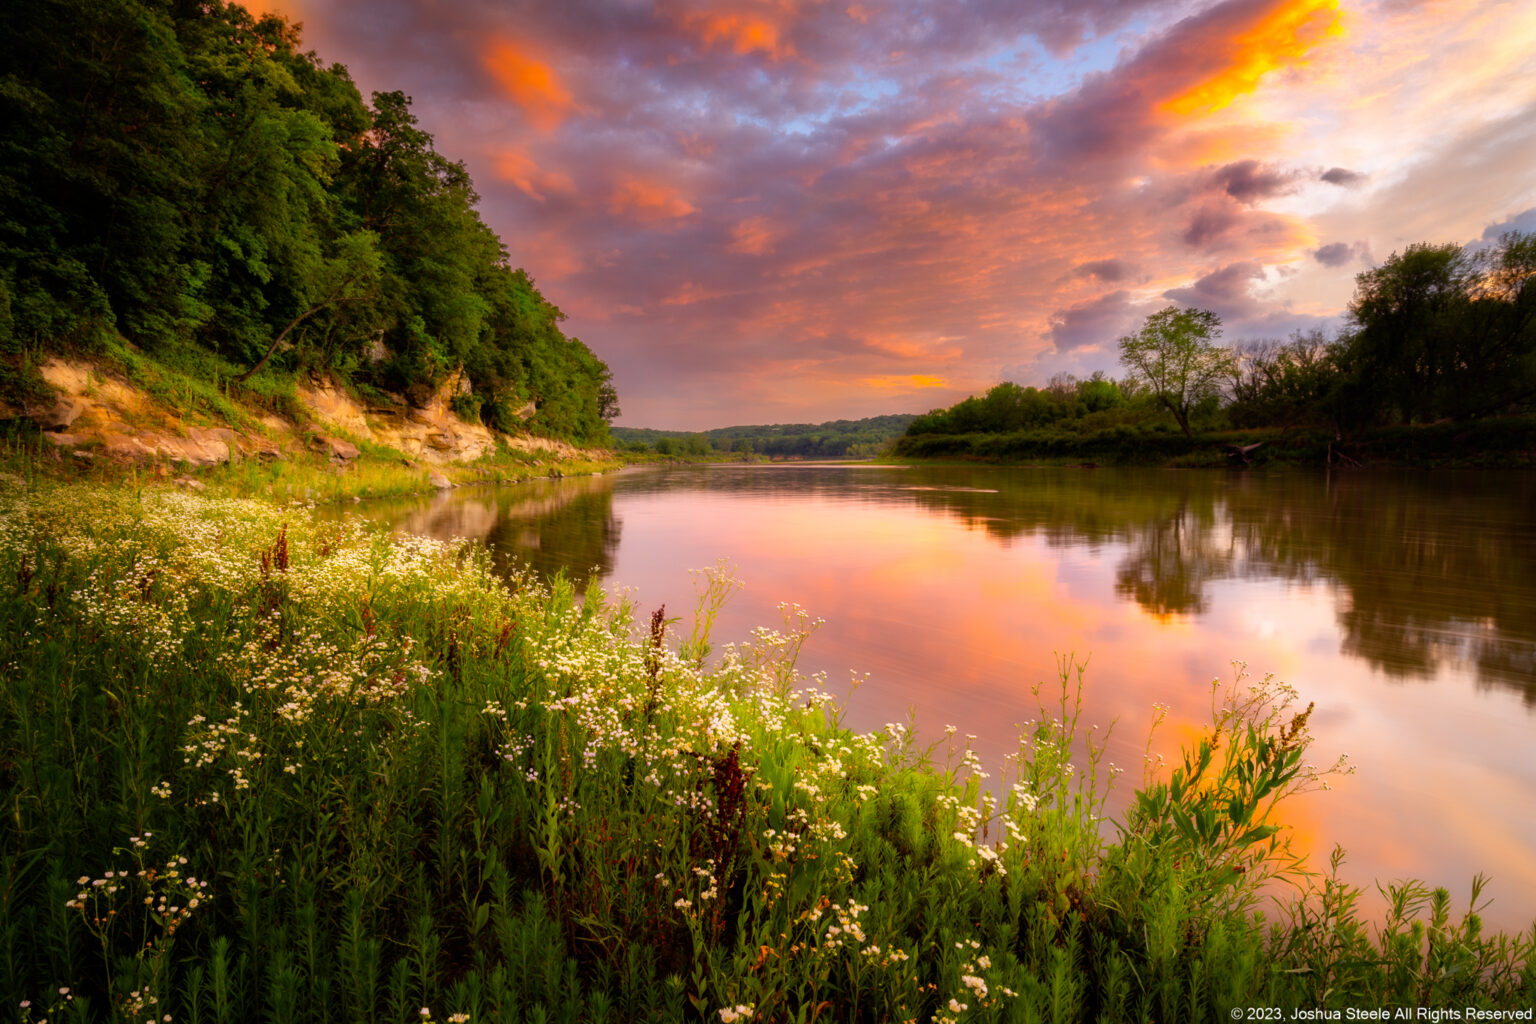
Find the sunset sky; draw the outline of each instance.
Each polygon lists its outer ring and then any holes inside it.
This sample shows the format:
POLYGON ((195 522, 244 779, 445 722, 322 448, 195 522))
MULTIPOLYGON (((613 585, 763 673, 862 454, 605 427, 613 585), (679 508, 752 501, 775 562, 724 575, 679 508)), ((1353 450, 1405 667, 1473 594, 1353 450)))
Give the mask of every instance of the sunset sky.
POLYGON ((1357 273, 1415 241, 1475 243, 1514 228, 1536 231, 1536 5, 1527 0, 570 0, 277 0, 257 5, 302 23, 306 45, 348 66, 362 91, 402 89, 441 152, 468 165, 490 224, 579 336, 613 367, 626 425, 681 429, 928 411, 1007 379, 1041 386, 1055 373, 1117 372, 1115 340, 1170 301, 1216 310, 1229 342, 1339 324, 1357 273))

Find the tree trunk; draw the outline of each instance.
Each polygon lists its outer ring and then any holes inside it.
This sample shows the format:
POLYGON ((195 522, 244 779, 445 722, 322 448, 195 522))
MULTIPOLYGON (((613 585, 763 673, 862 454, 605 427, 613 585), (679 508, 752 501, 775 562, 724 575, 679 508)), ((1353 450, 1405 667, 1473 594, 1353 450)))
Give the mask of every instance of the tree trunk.
POLYGON ((234 379, 234 383, 243 383, 264 367, 275 353, 282 342, 291 331, 296 326, 325 307, 330 302, 325 302, 307 309, 288 324, 276 337, 263 356, 253 367, 234 379))

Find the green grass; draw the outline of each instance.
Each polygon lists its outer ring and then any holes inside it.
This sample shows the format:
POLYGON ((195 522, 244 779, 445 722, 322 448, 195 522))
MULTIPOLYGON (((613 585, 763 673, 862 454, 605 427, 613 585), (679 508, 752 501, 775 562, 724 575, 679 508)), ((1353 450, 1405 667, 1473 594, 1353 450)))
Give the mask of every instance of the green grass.
POLYGON ((1040 692, 1041 716, 997 779, 961 744, 925 751, 903 725, 864 735, 840 727, 838 705, 799 676, 794 658, 815 622, 791 606, 782 625, 712 652, 708 624, 734 584, 720 569, 700 575, 700 607, 691 627, 529 576, 496 579, 483 549, 402 537, 264 502, 10 475, 0 485, 0 998, 20 1020, 335 1021, 775 1021, 1224 1021, 1233 1007, 1530 1006, 1536 986, 1536 936, 1484 936, 1475 912, 1452 913, 1448 896, 1405 885, 1379 927, 1360 920, 1354 891, 1329 877, 1309 882, 1289 857, 1274 807, 1322 777, 1304 766, 1307 717, 1272 680, 1216 690, 1210 729, 1171 772, 1142 780, 1128 819, 1110 828, 1101 819, 1113 771, 1076 727, 1080 676, 1072 665, 1040 692), (1296 881, 1308 895, 1286 911, 1258 917, 1265 878, 1296 881))

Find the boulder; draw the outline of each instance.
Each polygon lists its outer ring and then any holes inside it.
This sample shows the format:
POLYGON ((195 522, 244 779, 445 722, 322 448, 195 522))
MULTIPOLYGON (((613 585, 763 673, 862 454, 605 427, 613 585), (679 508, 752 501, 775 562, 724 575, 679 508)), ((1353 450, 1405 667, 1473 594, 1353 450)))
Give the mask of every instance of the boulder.
POLYGON ((59 399, 51 409, 35 414, 32 418, 41 431, 63 431, 68 429, 88 407, 88 401, 82 397, 64 396, 59 399))
POLYGON ((429 475, 428 480, 430 485, 439 490, 453 489, 454 485, 447 477, 440 473, 435 472, 429 475))
POLYGON ((343 439, 317 432, 312 434, 310 444, 313 449, 329 455, 333 462, 340 463, 350 462, 358 457, 361 453, 359 448, 354 444, 343 439))

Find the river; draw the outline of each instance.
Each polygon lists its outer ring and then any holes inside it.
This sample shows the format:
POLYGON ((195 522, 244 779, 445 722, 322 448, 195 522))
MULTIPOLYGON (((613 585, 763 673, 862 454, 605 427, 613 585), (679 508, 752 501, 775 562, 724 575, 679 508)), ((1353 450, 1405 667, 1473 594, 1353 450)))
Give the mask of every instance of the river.
POLYGON ((801 669, 826 672, 830 691, 850 694, 845 724, 865 730, 914 717, 923 738, 942 741, 950 724, 993 766, 1017 748, 1018 726, 1035 718, 1034 684, 1054 682, 1062 656, 1086 660, 1083 721, 1111 730, 1107 758, 1123 769, 1118 807, 1140 775, 1155 701, 1172 708, 1151 749, 1169 757, 1208 720, 1212 679, 1230 680, 1239 661, 1254 678, 1273 673, 1314 703, 1312 760, 1324 765, 1345 752, 1358 771, 1290 801, 1286 815, 1299 845, 1322 868, 1335 842, 1347 849, 1342 875, 1358 885, 1411 877, 1450 889, 1458 909, 1465 905, 1474 873, 1490 875, 1485 923, 1524 931, 1536 920, 1536 475, 1507 473, 1261 473, 774 464, 633 469, 606 476, 457 491, 430 498, 353 506, 404 531, 483 541, 502 565, 525 560, 544 573, 564 569, 581 584, 628 589, 641 614, 661 605, 688 620, 694 601, 692 569, 729 559, 745 585, 715 626, 716 641, 743 639, 755 625, 782 626, 780 602, 794 602, 825 621, 803 650, 801 669))

